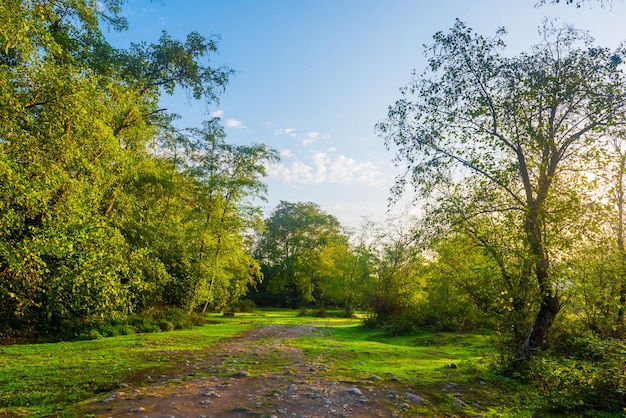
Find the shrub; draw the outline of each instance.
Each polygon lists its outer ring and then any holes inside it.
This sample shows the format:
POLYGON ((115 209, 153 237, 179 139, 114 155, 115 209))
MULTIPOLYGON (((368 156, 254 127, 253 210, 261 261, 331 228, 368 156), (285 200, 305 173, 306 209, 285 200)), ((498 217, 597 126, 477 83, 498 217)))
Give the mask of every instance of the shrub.
POLYGON ((247 313, 251 313, 257 310, 257 306, 254 301, 253 301, 249 299, 242 299, 232 304, 229 310, 235 312, 247 313))
POLYGON ((173 323, 169 321, 160 321, 159 323, 159 327, 161 331, 170 331, 174 330, 175 327, 173 323))
POLYGON ((626 347, 622 341, 602 339, 592 333, 588 333, 584 335, 573 336, 571 340, 573 356, 556 356, 550 357, 546 355, 532 360, 530 367, 530 377, 538 388, 545 401, 546 409, 563 412, 578 413, 589 411, 623 412, 626 405, 626 347))
POLYGON ((93 329, 88 332, 85 339, 89 339, 92 340, 104 338, 102 334, 97 330, 93 329))

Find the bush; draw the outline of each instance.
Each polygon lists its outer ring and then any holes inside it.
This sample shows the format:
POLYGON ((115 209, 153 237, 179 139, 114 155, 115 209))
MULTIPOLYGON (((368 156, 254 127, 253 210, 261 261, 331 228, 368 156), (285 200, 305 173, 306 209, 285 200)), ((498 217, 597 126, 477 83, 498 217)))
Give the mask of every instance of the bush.
POLYGON ((370 328, 379 329, 389 336, 411 335, 419 331, 417 320, 412 312, 406 311, 398 315, 389 315, 385 316, 379 315, 369 315, 364 321, 364 325, 370 328))
POLYGON ((84 339, 87 339, 92 340, 104 338, 102 334, 97 330, 94 329, 90 331, 85 335, 84 339))
POLYGON ((326 308, 323 307, 318 309, 317 309, 314 315, 315 317, 324 318, 328 316, 328 310, 327 312, 326 308))
POLYGON ((201 325, 206 322, 202 315, 188 312, 177 308, 157 308, 125 318, 114 317, 103 320, 79 321, 65 322, 62 327, 55 331, 55 334, 27 334, 15 331, 11 334, 6 332, 0 335, 0 342, 6 341, 35 342, 50 342, 97 339, 137 333, 148 333, 186 329, 201 325))
POLYGON ((233 312, 248 313, 255 312, 258 308, 254 301, 247 299, 239 300, 232 304, 229 310, 233 312))
POLYGON ((171 331, 175 329, 175 327, 173 323, 169 321, 160 321, 159 323, 159 327, 161 331, 171 331))
POLYGON ((566 357, 562 356, 544 357, 533 359, 530 365, 531 380, 539 389, 549 410, 574 413, 579 413, 589 411, 623 412, 626 407, 626 346, 620 341, 600 338, 592 333, 571 337, 571 356, 566 357))

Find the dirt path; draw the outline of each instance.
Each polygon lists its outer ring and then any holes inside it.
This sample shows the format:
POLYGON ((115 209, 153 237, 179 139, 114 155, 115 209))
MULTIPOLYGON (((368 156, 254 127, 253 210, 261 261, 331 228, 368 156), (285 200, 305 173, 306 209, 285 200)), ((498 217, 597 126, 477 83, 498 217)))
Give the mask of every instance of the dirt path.
POLYGON ((410 416, 408 410, 412 403, 419 403, 420 399, 391 381, 378 382, 373 379, 360 382, 340 382, 333 380, 325 365, 306 357, 302 351, 289 345, 287 339, 305 335, 313 335, 324 331, 312 326, 288 326, 270 325, 249 332, 241 337, 207 348, 208 352, 201 355, 189 355, 185 353, 164 353, 174 358, 178 365, 167 375, 143 377, 155 383, 142 387, 125 386, 119 391, 91 403, 85 412, 100 417, 134 416, 139 417, 194 417, 307 417, 391 417, 410 416))

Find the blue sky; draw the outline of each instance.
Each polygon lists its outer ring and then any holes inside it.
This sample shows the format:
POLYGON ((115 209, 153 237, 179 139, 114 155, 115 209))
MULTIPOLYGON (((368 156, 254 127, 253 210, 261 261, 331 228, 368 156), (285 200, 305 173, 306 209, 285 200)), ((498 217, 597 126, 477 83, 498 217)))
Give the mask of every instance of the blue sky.
MULTIPOLYGON (((535 8, 535 0, 157 0, 128 0, 123 8, 131 29, 121 34, 108 34, 115 46, 125 47, 131 42, 156 41, 163 30, 181 40, 191 31, 220 36, 219 53, 210 59, 213 66, 227 65, 236 71, 219 103, 206 107, 202 102, 189 102, 183 93, 164 98, 163 105, 182 116, 181 126, 199 126, 203 120, 216 115, 222 118, 230 142, 240 144, 263 143, 281 151, 283 162, 268 169, 269 202, 263 205, 268 214, 281 200, 315 202, 346 226, 357 227, 363 216, 379 221, 386 217, 389 189, 398 170, 392 164, 393 152, 385 149, 382 139, 376 135, 374 125, 385 117, 388 107, 400 97, 399 88, 409 82, 414 68, 419 74, 425 67, 423 45, 431 43, 434 32, 449 29, 458 17, 482 35, 492 35, 499 25, 507 29, 508 53, 515 54, 539 42, 538 29, 544 16, 558 17, 562 21, 590 31, 600 45, 614 47, 626 39, 626 5, 623 0, 614 0, 611 9, 603 9, 596 4, 579 8, 562 4, 535 8)), ((403 213, 402 203, 394 212, 403 213)))

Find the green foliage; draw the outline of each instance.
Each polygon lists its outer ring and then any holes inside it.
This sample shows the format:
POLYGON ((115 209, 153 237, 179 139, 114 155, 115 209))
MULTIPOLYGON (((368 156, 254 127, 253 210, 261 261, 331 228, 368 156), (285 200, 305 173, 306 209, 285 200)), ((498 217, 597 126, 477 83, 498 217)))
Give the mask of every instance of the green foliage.
POLYGON ((544 403, 546 410, 580 414, 586 411, 604 411, 612 413, 622 413, 626 407, 626 346, 620 341, 601 340, 596 336, 589 334, 574 339, 572 348, 577 360, 545 357, 535 359, 530 366, 531 377, 533 384, 537 386, 545 399, 544 403))
POLYGON ((579 256, 580 244, 597 231, 598 219, 594 222, 582 215, 599 206, 593 176, 573 175, 581 170, 593 170, 600 177, 605 165, 602 156, 607 144, 607 136, 622 137, 626 99, 625 78, 622 68, 626 52, 622 47, 614 51, 595 45, 587 33, 570 27, 558 28, 549 20, 542 27, 543 41, 529 52, 511 58, 503 55, 505 29, 499 29, 491 39, 477 34, 463 22, 457 21, 450 32, 438 32, 428 50, 428 67, 402 90, 403 97, 390 108, 387 120, 377 125, 388 146, 396 148, 397 161, 406 168, 393 189, 394 196, 399 197, 407 186, 412 186, 419 196, 428 197, 427 220, 433 230, 445 236, 458 231, 469 236, 488 253, 499 272, 500 282, 495 291, 503 288, 511 299, 512 339, 518 341, 518 355, 525 358, 542 346, 551 325, 562 307, 561 291, 571 288, 567 265, 579 256))
POLYGON ((181 87, 194 98, 214 102, 229 80, 230 68, 209 66, 207 58, 217 50, 216 40, 191 32, 183 43, 164 32, 156 44, 134 44, 127 50, 117 50, 106 41, 101 24, 123 31, 127 24, 121 14, 122 1, 87 2, 38 0, 29 2, 9 1, 0 6, 0 99, 0 237, 0 332, 19 331, 44 335, 71 335, 81 324, 125 317, 164 303, 192 310, 202 306, 216 307, 231 303, 245 293, 248 284, 259 279, 257 262, 248 255, 247 234, 261 224, 259 211, 250 201, 264 193, 265 164, 277 158, 274 151, 262 145, 236 146, 226 144, 219 120, 211 120, 201 129, 176 132, 171 125, 174 116, 158 106, 159 97, 181 87))
POLYGON ((255 248, 255 255, 261 262, 264 279, 261 290, 266 298, 273 300, 280 306, 298 307, 314 302, 321 304, 328 302, 334 297, 342 298, 336 294, 340 291, 333 287, 333 282, 341 273, 336 264, 346 251, 350 250, 339 223, 335 217, 326 213, 315 203, 292 203, 283 201, 274 210, 265 223, 265 230, 259 238, 255 248))
POLYGON ((253 300, 247 299, 240 299, 234 303, 229 306, 229 310, 233 312, 247 313, 251 313, 257 311, 257 307, 253 300))
POLYGON ((72 335, 65 334, 60 336, 65 340, 86 339, 97 339, 107 337, 113 337, 138 333, 146 333, 163 332, 175 330, 189 329, 203 324, 204 320, 200 315, 188 312, 179 308, 152 308, 142 313, 133 315, 125 319, 112 319, 83 324, 72 330, 72 335))

